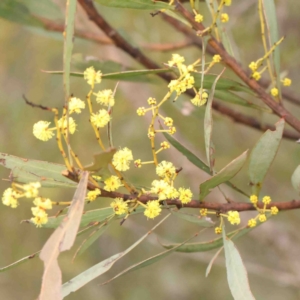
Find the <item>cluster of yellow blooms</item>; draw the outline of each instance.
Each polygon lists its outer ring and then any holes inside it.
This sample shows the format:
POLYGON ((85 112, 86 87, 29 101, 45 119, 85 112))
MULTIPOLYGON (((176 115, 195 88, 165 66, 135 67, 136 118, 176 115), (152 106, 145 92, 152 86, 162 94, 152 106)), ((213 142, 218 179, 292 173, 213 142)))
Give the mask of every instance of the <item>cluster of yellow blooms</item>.
POLYGON ((39 227, 48 222, 48 215, 46 212, 46 210, 52 209, 52 201, 47 198, 38 197, 39 192, 38 190, 41 186, 40 182, 31 182, 33 183, 23 184, 25 185, 14 183, 12 187, 6 189, 3 194, 2 199, 2 203, 7 206, 15 208, 19 205, 18 198, 34 198, 33 203, 35 206, 31 208, 33 216, 30 220, 39 227))
POLYGON ((255 195, 251 195, 250 200, 250 201, 254 206, 258 212, 258 215, 254 218, 250 219, 248 222, 248 226, 251 227, 255 227, 257 224, 257 220, 259 220, 261 222, 265 222, 267 219, 266 212, 270 213, 270 215, 274 215, 278 214, 279 211, 277 207, 275 206, 270 207, 270 209, 266 209, 266 206, 270 204, 271 203, 271 199, 269 196, 265 196, 262 198, 262 202, 264 205, 262 209, 258 208, 257 204, 258 202, 258 197, 255 195))

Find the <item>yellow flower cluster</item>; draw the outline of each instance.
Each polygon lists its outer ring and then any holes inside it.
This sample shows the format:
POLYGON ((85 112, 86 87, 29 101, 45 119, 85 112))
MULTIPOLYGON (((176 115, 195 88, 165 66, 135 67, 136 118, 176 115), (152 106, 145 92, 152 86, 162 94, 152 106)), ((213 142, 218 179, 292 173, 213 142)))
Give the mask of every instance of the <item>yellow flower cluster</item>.
POLYGON ((101 196, 101 193, 100 189, 96 188, 95 190, 92 190, 87 193, 86 199, 92 202, 92 201, 96 200, 96 199, 100 194, 101 196))
POLYGON ((113 202, 110 205, 113 209, 115 213, 115 214, 120 215, 127 213, 128 213, 128 203, 121 198, 115 198, 113 202))
POLYGON ((117 170, 120 171, 127 171, 130 167, 129 168, 130 163, 133 159, 132 151, 126 147, 124 148, 119 150, 114 154, 113 158, 112 163, 117 170))
POLYGON ((266 213, 270 213, 270 215, 274 215, 278 214, 279 211, 277 207, 275 206, 270 207, 270 209, 265 208, 272 202, 270 201, 272 201, 270 196, 265 196, 262 198, 262 202, 264 205, 262 209, 261 210, 258 206, 258 197, 255 195, 251 195, 250 197, 250 201, 254 206, 258 212, 258 215, 254 218, 250 219, 248 222, 248 227, 255 227, 257 224, 257 220, 259 220, 261 222, 265 222, 267 219, 266 213))

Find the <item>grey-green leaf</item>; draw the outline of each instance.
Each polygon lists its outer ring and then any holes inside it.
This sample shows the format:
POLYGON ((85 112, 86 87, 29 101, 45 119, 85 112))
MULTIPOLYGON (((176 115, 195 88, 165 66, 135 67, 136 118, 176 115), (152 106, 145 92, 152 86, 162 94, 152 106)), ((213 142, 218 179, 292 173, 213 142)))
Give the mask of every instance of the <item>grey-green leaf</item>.
POLYGON ((96 278, 102 274, 108 271, 114 264, 116 262, 137 246, 149 235, 162 223, 171 215, 169 214, 159 222, 149 231, 142 237, 136 242, 124 251, 114 255, 88 269, 77 276, 73 278, 67 282, 62 286, 62 294, 64 298, 71 293, 76 291, 85 285, 92 280, 96 278))
POLYGON ((238 251, 235 247, 233 242, 226 237, 225 229, 223 225, 223 238, 225 257, 226 262, 227 278, 230 290, 232 295, 235 300, 255 300, 254 296, 253 296, 249 285, 247 272, 244 265, 240 255, 238 251))
POLYGON ((22 158, 3 153, 0 153, 0 164, 6 168, 11 169, 13 178, 15 182, 23 183, 27 183, 36 181, 40 181, 43 187, 76 187, 77 183, 70 180, 62 175, 62 171, 66 170, 66 166, 62 165, 48 162, 22 158))
POLYGON ((294 188, 297 192, 300 192, 300 165, 295 169, 294 173, 293 173, 291 178, 292 184, 294 188))
POLYGON ((96 2, 102 5, 111 7, 120 8, 138 9, 145 10, 154 10, 167 9, 171 9, 174 7, 167 4, 169 3, 165 3, 161 1, 145 0, 125 0, 127 1, 121 0, 96 0, 96 2))
POLYGON ((275 124, 276 128, 274 131, 268 130, 263 134, 257 143, 254 147, 251 153, 248 171, 250 182, 252 186, 252 192, 257 195, 259 194, 262 184, 268 170, 276 155, 281 141, 285 123, 284 119, 281 119, 275 124))
POLYGON ((241 169, 247 160, 248 150, 232 161, 215 175, 209 179, 200 184, 200 200, 203 200, 210 192, 210 190, 224 182, 228 181, 236 175, 241 169))

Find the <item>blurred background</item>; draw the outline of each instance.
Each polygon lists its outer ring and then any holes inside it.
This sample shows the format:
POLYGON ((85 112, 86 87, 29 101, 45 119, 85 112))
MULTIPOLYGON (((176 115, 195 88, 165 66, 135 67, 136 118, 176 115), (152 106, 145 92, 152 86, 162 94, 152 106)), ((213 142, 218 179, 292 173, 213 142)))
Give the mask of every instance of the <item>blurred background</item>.
MULTIPOLYGON (((27 106, 22 98, 23 93, 33 103, 62 108, 64 98, 62 76, 46 74, 41 70, 62 70, 63 39, 62 34, 20 24, 0 17, 1 62, 0 67, 0 151, 21 157, 63 163, 55 141, 41 142, 32 135, 32 125, 39 120, 52 120, 52 114, 27 106)), ((69 295, 66 299, 145 299, 232 299, 227 283, 224 256, 222 252, 215 262, 209 277, 205 277, 206 267, 216 251, 189 254, 175 253, 163 260, 146 268, 130 273, 104 286, 97 285, 107 280, 130 265, 163 251, 159 242, 181 242, 200 230, 197 225, 172 217, 164 223, 145 241, 120 261, 108 272, 90 283, 74 294, 69 295)), ((235 242, 247 268, 252 291, 257 299, 300 299, 300 262, 299 258, 300 238, 298 233, 299 211, 295 210, 282 213, 235 242)), ((147 82, 120 82, 116 94, 116 104, 113 114, 113 134, 115 147, 128 147, 133 150, 134 159, 151 160, 151 147, 146 134, 150 118, 137 116, 136 109, 145 105, 149 96, 160 100, 167 92, 167 84, 153 75, 147 82)), ((108 8, 97 4, 98 9, 108 22, 133 44, 141 49, 161 66, 171 58, 172 52, 160 52, 149 49, 145 45, 181 42, 186 39, 159 16, 151 17, 150 11, 108 8)), ((72 250, 62 254, 59 259, 65 282, 95 264, 127 248, 156 224, 157 220, 146 221, 143 216, 137 215, 129 218, 122 226, 116 221, 97 242, 72 263, 72 256, 83 238, 79 238, 72 250)), ((16 210, 2 205, 0 212, 0 267, 5 266, 25 256, 40 250, 52 231, 48 229, 39 229, 20 221, 31 217, 31 202, 24 200, 16 210)), ((232 6, 226 9, 231 19, 225 28, 232 42, 234 54, 245 66, 263 55, 256 1, 233 1, 232 6)), ((276 4, 280 35, 286 37, 281 46, 281 69, 294 82, 289 89, 296 93, 299 79, 299 59, 300 21, 299 16, 300 2, 278 0, 276 4)), ((219 170, 244 151, 252 148, 263 132, 236 124, 225 116, 214 113, 213 139, 216 150, 216 169, 219 170)), ((271 195, 273 201, 288 201, 299 198, 297 192, 292 188, 290 177, 300 162, 300 145, 291 140, 283 140, 276 158, 266 178, 261 195, 271 195)), ((197 108, 192 107, 187 96, 183 95, 175 103, 171 101, 163 107, 164 114, 173 118, 177 129, 176 138, 205 161, 203 121, 205 107, 197 108)), ((43 264, 37 257, 0 275, 0 299, 35 299, 39 293, 43 268, 43 264)), ((113 46, 84 40, 75 37, 73 71, 81 71, 82 65, 93 58, 100 61, 111 60, 124 66, 139 69, 145 69, 124 53, 113 46)), ((86 112, 75 117, 79 128, 71 139, 72 147, 85 165, 91 163, 93 154, 99 151, 86 112)), ((162 153, 160 158, 169 160, 182 169, 176 185, 191 187, 196 199, 199 184, 209 176, 190 164, 185 157, 173 148, 162 153)), ((50 6, 51 0, 17 2, 29 5, 31 13, 63 24, 65 1, 54 0, 55 5, 50 6)), ((140 185, 149 186, 154 177, 154 171, 149 165, 137 170, 130 170, 127 174, 130 181, 140 185)), ((76 24, 76 29, 105 38, 104 34, 89 21, 82 9, 78 6, 76 24)), ((43 189, 43 194, 55 201, 69 201, 75 191, 71 189, 43 189)), ((84 99, 89 87, 81 78, 71 77, 71 92, 77 97, 84 99)), ((264 122, 275 123, 278 117, 254 110, 228 104, 232 108, 256 117, 264 122)), ((174 52, 185 56, 187 63, 191 63, 202 56, 200 50, 192 46, 174 52)), ((246 166, 232 181, 250 194, 246 166)), ((0 191, 8 187, 8 170, 0 167, 0 191)), ((100 198, 85 209, 93 209, 108 206, 111 200, 100 198)), ((225 194, 235 201, 249 201, 245 198, 224 186, 225 194)), ((215 237, 210 228, 193 241, 206 241, 215 237)), ((217 189, 207 197, 207 201, 225 201, 217 189)), ((99 88, 115 89, 116 81, 104 80, 99 88)), ((292 111, 295 116, 299 116, 299 107, 285 101, 286 108, 292 111)), ((241 213, 242 226, 256 213, 241 213)), ((5 0, 0 6, 1 17, 6 6, 18 1, 5 0)), ((201 11, 209 20, 205 4, 200 4, 201 11)), ((226 77, 235 77, 227 70, 226 77)), ((220 67, 211 71, 215 73, 221 71, 220 67)), ((53 208, 54 215, 60 208, 53 208)), ((184 210, 195 214, 199 211, 184 210)), ((261 103, 254 99, 248 99, 256 103, 261 103)))

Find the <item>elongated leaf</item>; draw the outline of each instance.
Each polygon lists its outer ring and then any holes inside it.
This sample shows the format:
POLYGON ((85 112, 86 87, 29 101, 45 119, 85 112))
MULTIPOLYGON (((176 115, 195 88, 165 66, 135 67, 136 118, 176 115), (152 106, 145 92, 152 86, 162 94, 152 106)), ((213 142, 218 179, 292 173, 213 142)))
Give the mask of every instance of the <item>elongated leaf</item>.
POLYGON ((66 15, 65 24, 64 47, 64 55, 63 57, 64 71, 63 77, 64 81, 65 101, 66 105, 70 96, 70 75, 71 61, 73 46, 74 28, 76 9, 77 1, 75 0, 68 0, 66 3, 66 15))
POLYGON ((236 175, 241 169, 245 163, 247 158, 248 152, 248 150, 232 161, 215 175, 209 179, 200 184, 200 200, 203 200, 210 192, 210 190, 224 182, 228 181, 236 175))
MULTIPOLYGON (((104 74, 102 75, 102 79, 118 80, 119 82, 120 80, 125 81, 138 82, 142 81, 149 82, 149 78, 143 78, 143 76, 160 73, 170 72, 172 70, 166 69, 155 69, 153 70, 140 70, 126 71, 111 73, 104 74)), ((47 71, 43 70, 42 72, 50 74, 58 75, 62 75, 64 73, 61 71, 47 71)), ((76 77, 83 77, 83 73, 75 72, 71 72, 70 75, 76 77)))
POLYGON ((284 119, 280 119, 275 125, 277 130, 272 131, 268 130, 263 134, 251 152, 249 165, 248 172, 253 193, 254 194, 258 195, 260 191, 262 184, 267 172, 273 161, 275 157, 279 147, 283 132, 285 123, 284 119))
POLYGON ((61 292, 61 286, 62 276, 57 259, 60 253, 71 248, 75 240, 78 230, 84 206, 89 173, 84 171, 81 178, 75 193, 66 218, 64 218, 60 226, 52 234, 45 244, 40 254, 40 258, 44 263, 44 270, 41 289, 39 297, 39 300, 62 299, 61 292))
POLYGON ((130 272, 140 269, 153 264, 168 256, 169 255, 177 249, 177 247, 179 247, 183 245, 189 241, 197 235, 199 234, 197 232, 197 234, 190 238, 185 241, 177 246, 169 250, 167 250, 156 255, 147 259, 135 264, 128 268, 124 270, 109 280, 99 285, 104 285, 109 283, 115 279, 130 272))
MULTIPOLYGON (((250 89, 246 86, 240 83, 233 80, 222 77, 218 81, 216 85, 215 90, 236 91, 245 92, 249 94, 253 95, 253 93, 251 89, 250 89)), ((215 80, 218 75, 214 74, 206 74, 204 77, 203 88, 206 89, 211 89, 215 80)), ((192 74, 195 80, 195 87, 200 89, 201 85, 201 74, 199 73, 193 72, 190 74, 192 74)))
POLYGON ((225 70, 225 67, 222 72, 216 77, 210 91, 208 99, 206 106, 204 120, 204 135, 206 154, 207 161, 209 165, 211 173, 213 173, 214 161, 214 152, 215 150, 213 146, 212 139, 213 120, 212 117, 212 103, 214 96, 216 85, 221 76, 224 72, 225 70))
MULTIPOLYGON (((168 141, 169 141, 171 145, 181 153, 192 163, 200 169, 207 173, 207 174, 211 175, 210 168, 201 160, 194 154, 169 134, 165 133, 163 133, 163 134, 168 141)), ((249 195, 238 188, 230 182, 225 182, 225 184, 229 186, 238 192, 246 196, 247 197, 249 197, 249 195)))
MULTIPOLYGON (((263 2, 263 6, 265 14, 264 13, 267 25, 270 35, 270 46, 273 46, 279 39, 279 34, 277 20, 276 10, 276 6, 274 0, 262 0, 263 2)), ((279 95, 281 94, 280 92, 281 88, 280 77, 280 51, 279 46, 277 46, 274 51, 271 57, 273 58, 274 70, 274 74, 277 82, 276 87, 277 87, 279 91, 279 95)))
POLYGON ((37 251, 39 252, 36 252, 30 255, 26 256, 19 260, 7 266, 0 268, 0 273, 3 272, 10 270, 10 269, 15 267, 34 258, 38 256, 36 255, 41 251, 37 251))
POLYGON ((250 102, 246 100, 238 95, 234 94, 233 92, 221 90, 215 90, 214 97, 223 101, 238 105, 247 107, 261 111, 269 113, 272 113, 272 110, 267 107, 263 107, 250 102))
POLYGON ((172 210, 171 211, 172 215, 173 215, 177 217, 190 222, 195 223, 203 227, 210 227, 214 226, 215 222, 212 221, 211 218, 197 215, 190 214, 179 212, 181 211, 177 211, 174 209, 172 210))
MULTIPOLYGON (((206 242, 188 243, 184 245, 177 248, 176 251, 177 252, 191 253, 196 252, 204 252, 219 248, 223 246, 223 238, 221 237, 206 242)), ((246 226, 242 228, 231 232, 227 234, 228 238, 232 238, 232 240, 236 240, 240 237, 248 233, 254 229, 254 227, 250 228, 246 226)), ((174 243, 172 244, 162 244, 163 248, 170 249, 179 245, 178 243, 174 243)), ((257 226, 255 228, 261 224, 260 222, 257 222, 257 226)))
POLYGON ((18 157, 3 153, 0 153, 0 164, 6 168, 11 169, 13 177, 15 182, 23 183, 27 183, 31 182, 40 181, 43 187, 76 187, 76 183, 70 180, 62 175, 62 171, 66 170, 66 167, 63 165, 42 161, 27 159, 18 157))
MULTIPOLYGON (((104 221, 113 214, 114 214, 114 210, 110 207, 105 207, 107 208, 104 208, 93 210, 88 211, 84 213, 81 219, 80 226, 80 227, 84 227, 94 222, 102 222, 104 221)), ((65 217, 67 216, 65 215, 61 215, 57 217, 51 217, 49 218, 47 223, 43 225, 42 224, 42 228, 57 228, 65 217)), ((145 209, 141 207, 138 207, 135 211, 131 213, 131 215, 143 213, 145 209)), ((125 216, 120 216, 120 215, 115 218, 117 219, 121 219, 125 216)), ((27 222, 32 224, 32 220, 24 220, 27 222)))
POLYGON ((255 300, 255 299, 251 292, 248 280, 248 275, 240 255, 234 244, 231 240, 226 237, 225 229, 223 225, 223 229, 222 231, 224 247, 227 274, 227 278, 230 290, 233 297, 236 300, 244 299, 245 300, 255 300))
POLYGON ((210 261, 207 267, 205 275, 207 278, 210 272, 214 262, 220 253, 222 252, 223 248, 222 246, 215 254, 210 261))
POLYGON ((300 164, 295 170, 293 174, 292 173, 291 181, 294 188, 297 192, 300 192, 300 164))
POLYGON ((108 224, 102 224, 94 231, 90 234, 88 238, 83 241, 83 242, 77 250, 75 254, 73 260, 78 255, 80 255, 86 251, 96 240, 100 238, 100 237, 106 230, 109 226, 110 222, 106 223, 108 224))
POLYGON ((80 274, 64 284, 63 283, 62 290, 62 294, 64 298, 71 293, 76 291, 85 285, 92 280, 96 278, 102 274, 108 271, 114 264, 116 262, 132 250, 138 245, 147 237, 162 223, 171 215, 169 214, 165 217, 141 238, 136 242, 124 251, 114 255, 107 259, 97 264, 85 271, 80 274))
POLYGON ((17 0, 1 0, 0 3, 0 18, 1 18, 24 25, 38 27, 43 27, 43 24, 33 16, 32 16, 28 7, 24 2, 25 1, 17 0))
POLYGON ((174 7, 172 6, 171 6, 166 3, 160 1, 144 0, 125 0, 127 1, 121 0, 96 0, 96 2, 102 5, 111 7, 122 8, 138 9, 145 10, 151 10, 170 9, 174 7))

